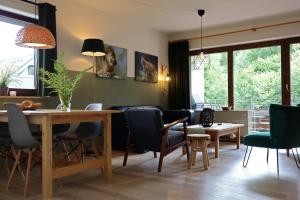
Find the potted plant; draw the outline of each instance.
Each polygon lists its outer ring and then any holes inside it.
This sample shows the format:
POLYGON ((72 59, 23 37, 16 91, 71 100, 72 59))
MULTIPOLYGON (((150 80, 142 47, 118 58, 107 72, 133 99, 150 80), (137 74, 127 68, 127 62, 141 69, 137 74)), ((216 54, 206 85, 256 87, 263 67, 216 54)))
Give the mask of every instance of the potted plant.
POLYGON ((50 72, 44 69, 40 69, 40 80, 44 83, 47 88, 51 88, 53 91, 51 92, 56 92, 58 95, 60 100, 61 106, 61 110, 64 111, 70 111, 71 101, 72 95, 77 86, 79 82, 82 78, 85 72, 92 68, 88 68, 80 72, 74 77, 72 78, 69 73, 63 61, 63 55, 62 55, 58 57, 58 58, 54 63, 54 72, 50 72))
POLYGON ((17 77, 16 73, 18 69, 13 63, 6 64, 2 64, 1 62, 0 69, 0 96, 7 96, 8 94, 9 88, 9 84, 14 83, 19 83, 19 81, 17 77))

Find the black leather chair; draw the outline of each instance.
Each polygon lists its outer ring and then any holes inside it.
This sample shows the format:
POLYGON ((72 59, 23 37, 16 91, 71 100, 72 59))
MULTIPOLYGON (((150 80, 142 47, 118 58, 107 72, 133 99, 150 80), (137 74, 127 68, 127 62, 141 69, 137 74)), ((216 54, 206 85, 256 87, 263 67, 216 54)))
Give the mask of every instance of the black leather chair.
POLYGON ((158 172, 160 172, 162 167, 163 159, 164 157, 179 147, 185 146, 187 151, 187 158, 189 159, 188 145, 187 136, 187 132, 186 125, 187 117, 185 117, 172 123, 165 125, 162 119, 161 112, 157 109, 130 109, 125 111, 125 116, 128 124, 129 132, 127 141, 127 145, 124 157, 123 166, 126 166, 128 154, 131 144, 133 144, 137 149, 142 150, 149 151, 160 152, 160 155, 158 168, 158 172), (184 131, 180 131, 170 130, 170 127, 174 126, 179 123, 184 123, 184 131))
MULTIPOLYGON (((126 148, 126 144, 128 136, 128 128, 124 113, 125 112, 122 112, 118 113, 113 113, 111 119, 112 117, 111 123, 112 121, 112 149, 124 151, 126 148)), ((113 106, 109 109, 114 110, 118 110, 125 111, 129 109, 139 108, 142 109, 144 108, 149 109, 147 108, 159 109, 162 114, 162 118, 164 123, 167 124, 182 118, 187 117, 187 122, 190 126, 191 125, 195 124, 195 115, 193 110, 163 110, 163 108, 159 106, 136 106, 132 105, 134 106, 113 106)), ((140 152, 137 148, 135 152, 140 152)))

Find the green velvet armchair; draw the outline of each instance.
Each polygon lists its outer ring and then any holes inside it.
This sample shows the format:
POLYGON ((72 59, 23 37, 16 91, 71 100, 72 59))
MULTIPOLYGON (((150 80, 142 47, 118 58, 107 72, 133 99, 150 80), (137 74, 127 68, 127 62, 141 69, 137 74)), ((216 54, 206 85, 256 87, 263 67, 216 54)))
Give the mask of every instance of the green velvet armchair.
POLYGON ((270 117, 270 132, 255 132, 244 137, 244 145, 247 146, 243 162, 243 167, 246 167, 248 163, 252 151, 252 147, 259 147, 268 148, 267 155, 267 161, 268 163, 269 148, 276 149, 277 161, 277 173, 279 177, 279 170, 278 149, 291 149, 297 166, 300 170, 300 160, 297 148, 300 147, 300 107, 292 106, 286 106, 271 104, 269 109, 270 117), (248 149, 249 145, 251 148, 248 154, 248 149))

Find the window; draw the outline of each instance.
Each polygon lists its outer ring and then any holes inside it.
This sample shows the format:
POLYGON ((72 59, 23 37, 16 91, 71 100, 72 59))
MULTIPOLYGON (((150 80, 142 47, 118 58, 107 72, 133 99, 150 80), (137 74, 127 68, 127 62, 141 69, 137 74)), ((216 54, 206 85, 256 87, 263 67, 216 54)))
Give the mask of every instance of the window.
POLYGON ((291 78, 291 104, 294 105, 300 104, 300 63, 300 43, 295 43, 297 44, 291 44, 290 47, 290 58, 291 78))
POLYGON ((29 91, 36 90, 37 87, 36 82, 35 56, 35 50, 30 48, 26 48, 20 47, 15 45, 15 38, 17 31, 24 27, 28 23, 25 16, 24 19, 25 21, 20 20, 21 17, 18 15, 13 13, 9 13, 5 11, 1 11, 0 14, 0 49, 0 66, 1 70, 9 69, 14 72, 14 78, 16 81, 12 82, 7 86, 10 88, 19 89, 17 93, 19 94, 19 90, 24 90, 21 94, 30 94, 25 92, 25 90, 29 91), (15 19, 10 16, 18 16, 19 19, 15 19))
POLYGON ((234 51, 233 55, 234 79, 234 101, 235 109, 240 110, 258 109, 263 110, 268 110, 268 108, 271 103, 281 104, 281 57, 280 46, 275 46, 273 47, 257 48, 244 50, 234 51))
POLYGON ((196 61, 198 56, 191 56, 191 84, 192 96, 194 103, 198 104, 205 103, 216 107, 227 106, 228 104, 228 88, 227 55, 226 51, 225 52, 217 53, 207 54, 205 60, 203 67, 198 70, 194 70, 194 66, 198 64, 196 61))
MULTIPOLYGON (((192 104, 195 108, 195 103, 206 101, 213 103, 220 103, 220 105, 226 105, 227 101, 221 101, 228 97, 228 105, 233 107, 236 110, 247 110, 251 109, 260 110, 268 110, 270 104, 273 103, 287 105, 293 105, 300 104, 300 37, 294 37, 283 39, 236 45, 206 49, 204 51, 208 57, 208 65, 198 72, 191 70, 191 84, 192 104), (208 75, 211 71, 213 75, 208 75), (218 77, 213 79, 214 76, 218 77), (214 66, 220 66, 217 68, 214 66)), ((193 61, 200 52, 199 50, 190 51, 191 63, 191 67, 193 70, 193 61)))

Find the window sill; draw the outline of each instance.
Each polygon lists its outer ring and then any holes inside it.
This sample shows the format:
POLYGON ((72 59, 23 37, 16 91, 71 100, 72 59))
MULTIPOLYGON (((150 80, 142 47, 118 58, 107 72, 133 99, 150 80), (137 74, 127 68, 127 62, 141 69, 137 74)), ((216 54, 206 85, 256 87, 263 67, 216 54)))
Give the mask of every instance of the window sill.
POLYGON ((51 96, 0 96, 0 99, 41 99, 48 98, 51 96))

